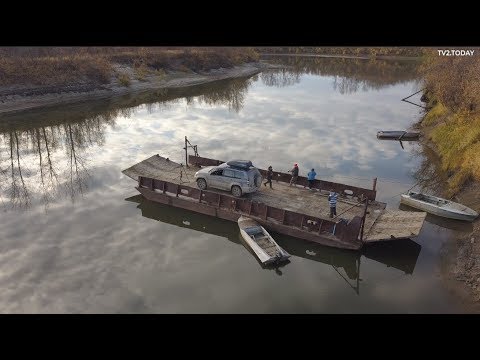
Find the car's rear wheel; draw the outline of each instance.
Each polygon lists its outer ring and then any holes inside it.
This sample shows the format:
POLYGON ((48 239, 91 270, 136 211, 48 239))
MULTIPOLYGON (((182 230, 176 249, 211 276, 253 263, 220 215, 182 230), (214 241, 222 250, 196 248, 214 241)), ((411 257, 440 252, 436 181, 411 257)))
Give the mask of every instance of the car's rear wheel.
POLYGON ((242 189, 239 186, 235 185, 233 187, 232 185, 231 191, 232 195, 236 197, 241 197, 242 193, 242 189))
POLYGON ((198 179, 197 180, 197 185, 200 190, 205 190, 207 188, 207 184, 205 180, 206 179, 200 178, 198 179))

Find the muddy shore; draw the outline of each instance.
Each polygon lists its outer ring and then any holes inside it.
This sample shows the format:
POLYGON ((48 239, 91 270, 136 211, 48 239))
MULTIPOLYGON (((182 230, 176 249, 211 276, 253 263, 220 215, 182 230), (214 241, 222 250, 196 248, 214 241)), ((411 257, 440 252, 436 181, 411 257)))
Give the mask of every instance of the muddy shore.
MULTIPOLYGON (((461 234, 447 242, 442 249, 440 263, 441 275, 448 291, 458 298, 465 308, 471 312, 480 313, 480 217, 473 222, 472 232, 465 234, 461 234)), ((480 213, 480 182, 473 181, 465 185, 461 191, 452 198, 453 201, 463 204, 471 208, 480 213)), ((434 129, 430 126, 422 128, 420 122, 416 127, 424 133, 422 143, 434 152, 438 157, 438 152, 430 139, 430 132, 434 129)), ((448 185, 441 183, 439 196, 446 196, 440 192, 446 190, 448 185)), ((435 160, 436 167, 440 166, 435 160)))
POLYGON ((103 85, 85 83, 59 87, 53 86, 18 86, 0 87, 0 115, 28 110, 36 108, 88 100, 118 96, 165 88, 179 88, 227 79, 251 76, 269 68, 267 64, 258 62, 245 64, 231 68, 222 68, 200 73, 188 72, 171 72, 162 76, 154 75, 147 75, 141 80, 136 79, 131 68, 120 66, 117 70, 130 75, 131 82, 128 86, 122 85, 115 77, 109 84, 103 85))
MULTIPOLYGON (((480 220, 477 218, 473 223, 473 231, 469 234, 462 235, 446 244, 442 250, 441 269, 442 276, 444 280, 448 290, 458 297, 467 309, 473 312, 480 313, 480 220)), ((475 182, 466 186, 460 194, 456 196, 453 200, 461 203, 479 212, 480 208, 480 183, 475 182)))

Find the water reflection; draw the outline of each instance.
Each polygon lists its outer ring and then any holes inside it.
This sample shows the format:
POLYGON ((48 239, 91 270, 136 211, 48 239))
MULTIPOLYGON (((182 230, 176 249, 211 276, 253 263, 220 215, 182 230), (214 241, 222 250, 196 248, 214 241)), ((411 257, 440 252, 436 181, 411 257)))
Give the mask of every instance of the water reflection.
POLYGON ((12 129, 0 133, 0 157, 2 193, 2 198, 6 198, 13 208, 25 208, 30 206, 33 195, 38 194, 44 204, 48 205, 63 189, 73 200, 78 193, 82 193, 86 190, 89 174, 87 169, 88 163, 86 150, 93 145, 102 145, 104 141, 104 129, 105 124, 101 119, 89 118, 77 123, 67 122, 61 124, 49 126, 41 123, 28 128, 22 123, 23 129, 12 129))
POLYGON ((448 174, 444 171, 442 171, 441 161, 438 155, 426 144, 422 142, 419 147, 415 148, 412 156, 415 156, 420 160, 417 167, 413 172, 413 177, 416 181, 416 185, 420 188, 421 191, 426 191, 434 193, 441 193, 448 178, 448 174))
MULTIPOLYGON (((332 249, 275 234, 276 240, 292 254, 291 263, 277 270, 284 274, 278 277, 273 270, 263 270, 241 244, 237 224, 207 218, 197 223, 198 215, 187 214, 171 219, 175 226, 141 217, 137 205, 123 200, 137 194, 132 181, 121 175, 121 170, 158 152, 180 162, 184 159, 182 148, 185 134, 199 147, 200 155, 222 159, 249 156, 261 167, 288 170, 295 161, 302 170, 314 167, 319 177, 370 187, 374 176, 396 181, 378 183, 379 199, 397 207, 398 198, 386 199, 406 189, 399 183, 412 184, 411 171, 419 159, 412 159, 394 143, 377 141, 375 134, 390 124, 407 129, 419 110, 400 100, 412 91, 413 82, 378 91, 342 95, 332 90, 332 77, 303 75, 300 84, 282 88, 267 87, 259 77, 220 82, 195 87, 112 98, 0 117, 0 187, 2 201, 14 196, 17 204, 30 200, 30 210, 3 212, 3 240, 0 244, 0 307, 2 312, 264 312, 310 313, 315 312, 452 312, 452 302, 435 275, 439 249, 450 233, 427 223, 417 241, 379 244, 357 253, 332 249), (43 196, 52 203, 47 214, 35 201, 43 196), (72 183, 75 188, 75 205, 70 202, 72 183), (78 185, 77 177, 84 179, 84 184, 78 185)), ((169 217, 176 209, 170 208, 160 211, 156 207, 146 215, 153 217, 169 217)))
POLYGON ((282 67, 282 68, 270 70, 261 74, 261 78, 265 85, 281 87, 288 86, 299 83, 302 74, 308 74, 334 77, 333 82, 333 89, 342 94, 346 94, 353 93, 358 91, 377 90, 391 85, 409 82, 418 79, 418 74, 417 69, 418 65, 418 61, 412 60, 388 60, 337 58, 291 56, 272 56, 264 55, 263 58, 268 62, 282 67))
MULTIPOLYGON (((2 202, 12 208, 28 208, 35 199, 47 206, 58 197, 66 195, 73 201, 87 190, 91 181, 92 164, 89 159, 95 159, 98 154, 104 151, 106 132, 110 129, 114 130, 118 119, 134 117, 137 110, 144 107, 149 113, 164 112, 171 107, 184 101, 187 105, 198 104, 214 108, 220 105, 226 106, 231 112, 239 113, 245 105, 245 100, 251 85, 260 78, 267 86, 286 86, 298 83, 302 74, 330 75, 335 77, 334 85, 341 93, 355 91, 359 85, 376 88, 402 81, 408 81, 415 77, 414 62, 374 61, 329 58, 276 57, 269 58, 269 62, 287 67, 265 72, 252 77, 218 81, 186 88, 167 89, 92 101, 85 103, 64 105, 9 115, 0 115, 0 189, 2 202)), ((359 158, 360 166, 365 166, 359 158)))
MULTIPOLYGON (((391 241, 373 244, 364 247, 361 252, 343 250, 324 246, 276 233, 271 233, 275 240, 284 249, 293 256, 315 261, 332 266, 339 275, 358 295, 360 290, 359 283, 360 279, 360 261, 362 256, 399 270, 407 274, 413 274, 417 260, 421 250, 421 246, 410 239, 391 241)), ((249 253, 256 258, 254 254, 243 242, 235 223, 201 214, 149 201, 140 195, 137 195, 124 200, 138 204, 137 208, 141 210, 142 216, 148 218, 162 222, 222 237, 234 243, 245 246, 249 253)), ((278 275, 283 275, 278 266, 263 268, 275 270, 278 275)), ((289 265, 286 263, 281 266, 289 265)))
POLYGON ((263 83, 268 86, 281 87, 289 86, 300 83, 301 77, 301 73, 296 73, 290 69, 282 68, 280 69, 268 70, 261 73, 260 77, 263 83))
POLYGON ((131 117, 143 103, 150 113, 160 108, 169 106, 185 99, 188 105, 194 102, 210 106, 227 105, 229 109, 238 112, 242 108, 248 88, 258 78, 250 77, 223 81, 181 89, 167 89, 105 100, 99 100, 86 103, 59 106, 0 117, 0 167, 2 202, 8 201, 11 208, 28 208, 32 201, 32 195, 36 194, 41 202, 47 206, 56 198, 65 193, 73 200, 87 190, 90 178, 89 159, 93 151, 101 152, 105 142, 106 128, 114 128, 119 117, 131 117))

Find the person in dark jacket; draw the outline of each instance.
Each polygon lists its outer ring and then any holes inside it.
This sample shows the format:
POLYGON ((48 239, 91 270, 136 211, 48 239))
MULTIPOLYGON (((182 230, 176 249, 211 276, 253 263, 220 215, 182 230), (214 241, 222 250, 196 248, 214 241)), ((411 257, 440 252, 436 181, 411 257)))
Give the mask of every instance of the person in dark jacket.
POLYGON ((273 173, 272 166, 269 166, 268 169, 266 179, 267 177, 267 181, 264 184, 265 187, 269 182, 271 190, 272 188, 272 183, 273 173))
POLYGON ((298 164, 296 163, 295 162, 293 169, 288 172, 290 172, 292 173, 292 177, 289 186, 292 186, 292 184, 296 184, 298 178, 299 172, 298 164))

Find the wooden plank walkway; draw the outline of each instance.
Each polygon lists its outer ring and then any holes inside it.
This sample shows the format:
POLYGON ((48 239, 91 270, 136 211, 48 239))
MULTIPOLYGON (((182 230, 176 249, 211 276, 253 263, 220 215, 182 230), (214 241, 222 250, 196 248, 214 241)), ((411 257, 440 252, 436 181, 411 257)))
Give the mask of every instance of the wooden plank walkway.
POLYGON ((384 210, 376 216, 367 216, 365 222, 366 235, 364 235, 363 241, 366 242, 382 241, 389 240, 393 238, 408 238, 418 235, 421 229, 427 213, 423 212, 413 212, 397 210, 384 210))

